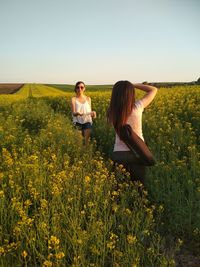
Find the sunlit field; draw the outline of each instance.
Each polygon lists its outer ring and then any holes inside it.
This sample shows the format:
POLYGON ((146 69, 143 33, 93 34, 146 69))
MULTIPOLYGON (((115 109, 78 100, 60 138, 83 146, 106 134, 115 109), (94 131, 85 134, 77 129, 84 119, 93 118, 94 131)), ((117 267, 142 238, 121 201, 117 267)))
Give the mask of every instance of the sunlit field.
MULTIPOLYGON (((155 100, 144 112, 143 130, 145 139, 156 159, 156 165, 148 169, 147 182, 145 189, 141 184, 131 182, 130 177, 122 165, 114 166, 110 158, 114 142, 114 130, 106 123, 106 113, 110 98, 111 86, 88 86, 86 93, 91 97, 93 109, 97 111, 97 118, 94 122, 91 141, 88 147, 83 146, 81 134, 73 128, 70 109, 70 98, 74 95, 73 87, 26 84, 14 95, 0 95, 0 242, 0 266, 11 267, 31 266, 115 267, 166 267, 175 266, 176 258, 175 256, 182 247, 188 244, 195 254, 200 246, 200 109, 200 86, 189 86, 159 89, 155 100)), ((142 96, 141 92, 137 92, 137 97, 142 96)))

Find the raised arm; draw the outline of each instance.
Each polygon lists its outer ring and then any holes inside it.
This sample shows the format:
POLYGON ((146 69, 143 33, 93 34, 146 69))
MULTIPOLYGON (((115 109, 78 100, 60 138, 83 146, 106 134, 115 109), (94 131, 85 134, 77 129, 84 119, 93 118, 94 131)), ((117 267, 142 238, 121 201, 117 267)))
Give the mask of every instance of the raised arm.
POLYGON ((151 103, 155 96, 157 92, 157 88, 153 86, 141 84, 133 84, 136 89, 139 89, 146 92, 146 94, 141 98, 141 102, 142 102, 144 108, 148 106, 151 103))

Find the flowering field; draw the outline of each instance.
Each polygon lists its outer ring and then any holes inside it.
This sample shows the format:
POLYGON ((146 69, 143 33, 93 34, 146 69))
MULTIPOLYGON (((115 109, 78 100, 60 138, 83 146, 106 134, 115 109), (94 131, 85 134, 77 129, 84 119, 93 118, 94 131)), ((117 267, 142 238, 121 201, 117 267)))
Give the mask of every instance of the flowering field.
POLYGON ((110 90, 95 91, 94 88, 86 93, 92 98, 93 109, 97 111, 97 118, 94 124, 91 144, 85 149, 80 133, 72 127, 70 109, 70 99, 73 93, 42 85, 27 84, 14 95, 0 95, 0 250, 0 266, 46 266, 141 267, 160 267, 175 266, 175 254, 179 246, 191 240, 195 248, 199 246, 200 240, 200 128, 200 86, 159 89, 155 100, 144 113, 144 136, 155 156, 157 164, 149 169, 146 189, 137 183, 133 184, 123 166, 114 167, 109 157, 113 147, 114 137, 113 129, 107 125, 105 115, 110 97, 110 90))

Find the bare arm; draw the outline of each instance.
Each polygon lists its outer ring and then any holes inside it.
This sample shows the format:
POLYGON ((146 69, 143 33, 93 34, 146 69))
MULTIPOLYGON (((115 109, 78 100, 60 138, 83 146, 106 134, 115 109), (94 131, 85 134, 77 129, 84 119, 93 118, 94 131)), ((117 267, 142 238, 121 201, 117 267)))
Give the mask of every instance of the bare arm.
POLYGON ((78 112, 76 112, 75 107, 75 100, 74 96, 71 100, 71 109, 73 116, 74 116, 83 115, 78 112))
MULTIPOLYGON (((93 111, 91 111, 91 115, 93 118, 94 120, 96 117, 96 113, 97 112, 93 111)), ((91 103, 91 98, 89 97, 87 97, 88 102, 91 108, 91 110, 92 110, 91 103)))
POLYGON ((141 84, 133 84, 136 89, 139 89, 146 92, 146 93, 141 99, 142 103, 144 108, 148 106, 153 100, 157 92, 157 88, 153 86, 141 84))

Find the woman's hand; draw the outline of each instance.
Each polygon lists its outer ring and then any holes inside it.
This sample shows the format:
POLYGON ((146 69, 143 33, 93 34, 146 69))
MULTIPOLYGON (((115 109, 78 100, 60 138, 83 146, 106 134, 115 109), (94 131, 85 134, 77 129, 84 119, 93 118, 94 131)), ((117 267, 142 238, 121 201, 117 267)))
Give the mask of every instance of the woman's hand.
POLYGON ((76 112, 72 114, 75 116, 82 116, 84 114, 82 113, 76 112))
POLYGON ((91 114, 92 118, 94 118, 95 120, 96 116, 96 111, 92 111, 91 114))
POLYGON ((146 92, 147 93, 143 96, 144 97, 140 99, 142 103, 144 108, 148 106, 153 100, 157 92, 157 88, 153 86, 145 84, 133 84, 133 86, 137 89, 139 89, 146 92))

